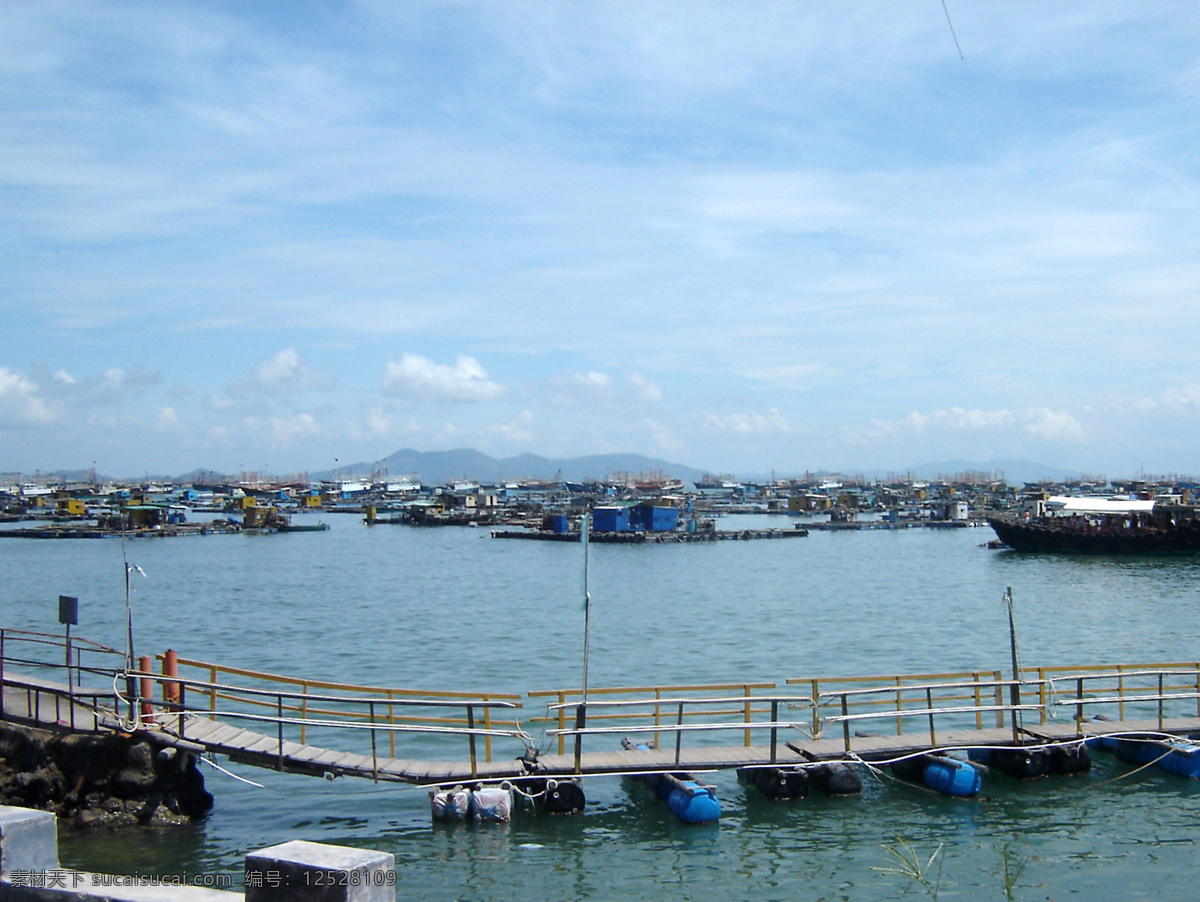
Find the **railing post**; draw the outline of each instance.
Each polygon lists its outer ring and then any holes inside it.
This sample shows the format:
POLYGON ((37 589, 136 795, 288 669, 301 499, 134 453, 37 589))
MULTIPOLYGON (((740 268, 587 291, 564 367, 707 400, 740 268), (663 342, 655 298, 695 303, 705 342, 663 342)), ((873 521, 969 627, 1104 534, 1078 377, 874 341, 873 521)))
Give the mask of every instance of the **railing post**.
POLYGON ((396 732, 394 728, 395 723, 395 702, 393 692, 389 689, 387 694, 388 698, 389 724, 393 729, 389 729, 389 736, 390 742, 389 746, 391 759, 395 759, 396 755, 395 746, 396 736, 396 732))
POLYGON ((560 732, 558 738, 558 753, 561 755, 565 753, 565 737, 561 731, 565 730, 566 715, 565 714, 565 691, 559 691, 558 696, 558 728, 560 732))
POLYGON ((1163 732, 1164 708, 1164 700, 1163 696, 1164 690, 1164 676, 1161 670, 1158 676, 1158 728, 1159 732, 1163 732))
POLYGON ((777 760, 777 737, 778 707, 779 703, 778 699, 772 699, 771 708, 771 720, 772 722, 770 744, 770 763, 775 764, 777 760))
MULTIPOLYGON (((154 723, 153 706, 153 684, 151 676, 143 676, 139 678, 140 687, 139 692, 141 699, 141 713, 143 721, 147 723, 154 723)), ((151 672, 152 660, 151 656, 142 656, 139 660, 139 670, 147 674, 151 672)))
MULTIPOLYGON (((164 676, 178 677, 178 670, 177 653, 172 649, 168 649, 163 656, 162 671, 164 676)), ((179 703, 179 684, 173 681, 163 681, 163 699, 165 703, 179 703)))
MULTIPOLYGON (((660 705, 656 703, 654 707, 654 722, 656 727, 661 726, 661 710, 660 705)), ((654 734, 654 738, 653 747, 656 749, 660 748, 660 736, 657 729, 654 734)), ((655 696, 656 702, 661 700, 662 688, 655 688, 655 696)))
MULTIPOLYGON (((750 723, 752 718, 752 703, 750 699, 751 691, 750 686, 744 686, 744 695, 748 698, 744 705, 744 717, 746 723, 750 723)), ((751 731, 748 729, 744 731, 744 741, 745 747, 749 748, 752 742, 751 731)))
POLYGON ((978 686, 980 673, 976 672, 972 672, 972 678, 974 683, 973 696, 974 705, 976 708, 976 729, 982 730, 982 719, 981 702, 980 687, 978 686))
POLYGON ((178 708, 177 723, 177 731, 180 739, 185 739, 186 707, 186 684, 179 684, 178 708))
POLYGON ((283 708, 282 693, 277 693, 277 770, 283 772, 283 708))
POLYGON ((936 748, 936 740, 934 719, 932 699, 932 689, 927 687, 925 691, 928 714, 930 741, 931 748, 936 748))
POLYGON ((377 751, 375 723, 375 705, 373 700, 369 702, 369 717, 371 725, 370 730, 371 747, 372 755, 372 774, 374 782, 378 782, 378 774, 377 751))
POLYGON ((1039 684, 1039 702, 1041 707, 1040 716, 1041 723, 1045 724, 1048 720, 1047 710, 1048 712, 1047 683, 1044 667, 1039 666, 1038 670, 1039 684))
POLYGON ((1012 729, 1012 734, 1014 743, 1020 743, 1020 720, 1018 707, 1021 703, 1021 699, 1019 679, 1015 674, 1014 679, 1010 686, 1010 699, 1012 707, 1010 718, 1012 729))
MULTIPOLYGON (((682 729, 676 729, 675 733, 676 737, 675 748, 675 764, 679 767, 681 756, 682 729)), ((681 700, 678 705, 677 719, 676 726, 682 727, 684 712, 684 704, 681 700)))
MULTIPOLYGON (((0 627, 0 718, 4 718, 4 693, 5 679, 4 674, 5 652, 5 630, 0 627)), ((1198 692, 1200 692, 1200 675, 1198 675, 1198 692)))
POLYGON ((300 708, 300 718, 301 720, 299 741, 302 745, 306 743, 307 696, 308 692, 308 681, 304 679, 301 683, 302 693, 300 708))
POLYGON ((574 752, 574 767, 576 775, 581 773, 581 759, 582 751, 581 747, 582 739, 582 731, 586 725, 586 706, 581 702, 577 708, 575 727, 576 731, 575 735, 574 752))
POLYGON ((1077 694, 1076 714, 1077 736, 1082 738, 1083 734, 1083 728, 1082 726, 1084 714, 1083 715, 1084 706, 1083 702, 1084 696, 1084 682, 1082 678, 1077 678, 1076 682, 1077 694))
MULTIPOLYGON (((492 739, 490 735, 485 735, 485 762, 490 763, 492 760, 492 739)), ((491 727, 490 706, 484 708, 483 714, 484 720, 484 729, 490 731, 491 727)), ((485 702, 489 701, 488 695, 482 696, 485 702)))
POLYGON ((843 718, 842 725, 843 729, 844 747, 847 755, 851 754, 851 738, 849 721, 845 719, 848 715, 848 705, 847 696, 843 693, 841 697, 841 709, 843 718))
POLYGON ((811 688, 812 710, 812 724, 811 728, 814 736, 820 736, 819 693, 819 682, 816 678, 810 680, 811 688))
POLYGON ((995 699, 994 700, 997 707, 996 716, 996 724, 997 728, 1003 728, 1005 725, 1005 713, 1002 707, 1004 702, 1002 682, 1004 678, 1000 670, 995 670, 993 677, 995 683, 994 692, 995 699))
POLYGON ((210 667, 210 688, 209 692, 210 700, 210 719, 215 720, 217 707, 217 688, 216 688, 218 672, 217 667, 214 665, 210 667))
POLYGON ((467 719, 469 734, 469 748, 471 771, 472 777, 478 777, 477 762, 476 737, 474 730, 474 716, 473 705, 468 703, 467 708, 467 719))

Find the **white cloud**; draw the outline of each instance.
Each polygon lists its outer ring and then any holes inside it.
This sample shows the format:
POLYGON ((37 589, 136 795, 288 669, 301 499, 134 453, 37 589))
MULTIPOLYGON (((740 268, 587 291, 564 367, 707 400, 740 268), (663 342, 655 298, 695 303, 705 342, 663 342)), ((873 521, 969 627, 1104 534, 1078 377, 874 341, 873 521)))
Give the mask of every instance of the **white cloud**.
POLYGON ((1193 383, 1185 386, 1170 388, 1162 393, 1161 402, 1165 407, 1195 409, 1200 406, 1200 384, 1193 383))
POLYGON ((638 398, 644 401, 651 402, 657 402, 662 401, 664 397, 663 393, 659 387, 651 381, 639 373, 634 372, 629 374, 628 380, 635 388, 638 398))
POLYGON ((38 386, 25 376, 6 367, 0 367, 0 429, 4 424, 21 426, 47 423, 55 419, 51 409, 39 395, 38 386))
POLYGON ((535 436, 533 429, 534 417, 530 411, 522 410, 513 422, 494 424, 486 430, 487 436, 518 444, 518 446, 526 445, 534 440, 535 436))
POLYGON ((322 431, 315 417, 307 413, 302 413, 286 418, 276 417, 264 418, 248 417, 243 421, 247 431, 252 434, 266 431, 270 438, 271 445, 276 448, 292 446, 299 439, 321 435, 322 431))
POLYGON ((712 431, 730 433, 741 436, 769 434, 785 434, 791 432, 791 428, 777 408, 771 408, 765 414, 756 412, 750 413, 735 413, 722 415, 710 413, 703 417, 703 426, 712 431))
POLYGON ((1054 442, 1081 443, 1086 441, 1088 437, 1087 432, 1075 417, 1065 412, 1058 412, 1045 409, 1037 409, 1024 412, 1021 418, 1021 426, 1027 432, 1039 438, 1054 442))
POLYGON ((576 384, 587 389, 602 390, 607 391, 611 385, 611 378, 606 374, 593 371, 585 374, 574 374, 573 379, 576 384))
POLYGON ((266 395, 278 395, 331 387, 334 382, 329 375, 315 370, 291 347, 279 351, 258 364, 250 376, 230 384, 221 397, 215 396, 209 400, 216 407, 233 405, 236 399, 254 399, 266 395))
POLYGON ((915 411, 895 423, 877 419, 869 429, 861 431, 861 436, 880 440, 899 433, 920 434, 953 433, 1023 433, 1052 442, 1080 443, 1087 440, 1087 431, 1074 415, 1044 408, 1030 408, 1020 411, 1001 409, 987 410, 952 407, 927 413, 915 411))
POLYGON ((277 352, 271 357, 258 365, 250 383, 266 391, 290 391, 328 386, 332 382, 328 376, 314 371, 304 359, 291 347, 277 352))
POLYGON ((430 359, 406 352, 399 361, 389 361, 386 366, 383 384, 385 393, 396 398, 442 401, 480 402, 493 400, 503 396, 507 389, 503 384, 491 380, 483 367, 472 356, 458 355, 453 366, 439 364, 430 359))
POLYGON ((157 424, 160 431, 172 431, 181 428, 182 425, 176 412, 172 407, 164 407, 160 409, 157 424))

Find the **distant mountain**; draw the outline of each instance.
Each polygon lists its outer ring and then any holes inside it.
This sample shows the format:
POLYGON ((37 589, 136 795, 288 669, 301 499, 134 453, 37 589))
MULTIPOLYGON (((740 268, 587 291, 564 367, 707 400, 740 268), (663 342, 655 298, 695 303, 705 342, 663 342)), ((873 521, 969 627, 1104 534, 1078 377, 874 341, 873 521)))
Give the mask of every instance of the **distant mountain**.
MULTIPOLYGON (((338 468, 339 475, 356 474, 369 475, 375 466, 384 466, 391 477, 414 475, 424 484, 439 484, 460 480, 471 480, 488 483, 525 479, 548 480, 557 478, 569 481, 600 480, 620 472, 635 474, 659 471, 665 476, 693 482, 706 472, 683 465, 636 454, 606 454, 563 459, 553 459, 530 454, 501 459, 494 458, 473 449, 460 449, 436 452, 420 452, 413 449, 403 449, 393 453, 376 464, 358 463, 338 468)), ((333 471, 310 474, 315 479, 332 478, 333 471)))

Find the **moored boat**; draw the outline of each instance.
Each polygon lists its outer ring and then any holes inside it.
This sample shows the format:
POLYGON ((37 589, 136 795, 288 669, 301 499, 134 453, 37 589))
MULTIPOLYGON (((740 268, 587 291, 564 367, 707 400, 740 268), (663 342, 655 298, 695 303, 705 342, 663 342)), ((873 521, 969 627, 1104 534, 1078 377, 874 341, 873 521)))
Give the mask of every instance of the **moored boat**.
POLYGON ((1174 503, 1160 503, 1137 499, 1069 499, 1051 499, 1029 514, 998 513, 988 514, 987 520, 1001 542, 1018 551, 1129 555, 1152 554, 1183 554, 1200 552, 1200 508, 1174 503))

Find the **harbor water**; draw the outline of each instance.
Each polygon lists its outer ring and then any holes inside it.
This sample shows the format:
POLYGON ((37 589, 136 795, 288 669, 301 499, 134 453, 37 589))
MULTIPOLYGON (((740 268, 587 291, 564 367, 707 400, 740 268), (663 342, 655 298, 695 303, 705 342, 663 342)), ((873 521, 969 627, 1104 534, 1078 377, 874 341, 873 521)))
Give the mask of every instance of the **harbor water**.
MULTIPOLYGON (((394 853, 401 897, 435 900, 876 900, 911 892, 946 899, 1139 899, 1189 895, 1200 872, 1200 784, 1151 769, 1137 771, 1098 752, 1090 775, 1025 783, 990 773, 978 798, 954 800, 867 775, 861 797, 770 803, 727 773, 710 774, 725 812, 717 825, 687 826, 616 778, 589 779, 585 814, 559 819, 519 813, 509 825, 432 825, 427 793, 415 787, 286 775, 218 762, 254 785, 205 768, 217 806, 205 822, 184 828, 60 831, 63 866, 169 877, 229 874, 239 886, 245 852, 297 838, 394 853), (902 873, 893 851, 929 865, 924 888, 902 873)), ((816 533, 802 539, 662 545, 593 545, 590 549, 591 634, 589 682, 592 687, 784 680, 791 678, 1009 668, 1009 630, 1003 592, 1012 586, 1022 664, 1061 665, 1184 661, 1200 659, 1200 559, 1042 557, 988 549, 989 529, 918 529, 816 533)), ((0 547, 4 627, 55 632, 59 594, 80 598, 76 635, 125 648, 124 557, 147 574, 133 577, 135 640, 139 655, 175 649, 180 656, 270 672, 381 686, 502 692, 579 688, 583 647, 582 554, 573 544, 496 541, 484 529, 366 526, 357 515, 327 515, 328 532, 122 540, 6 540, 0 547)), ((720 529, 790 527, 781 517, 723 518, 720 529)))

